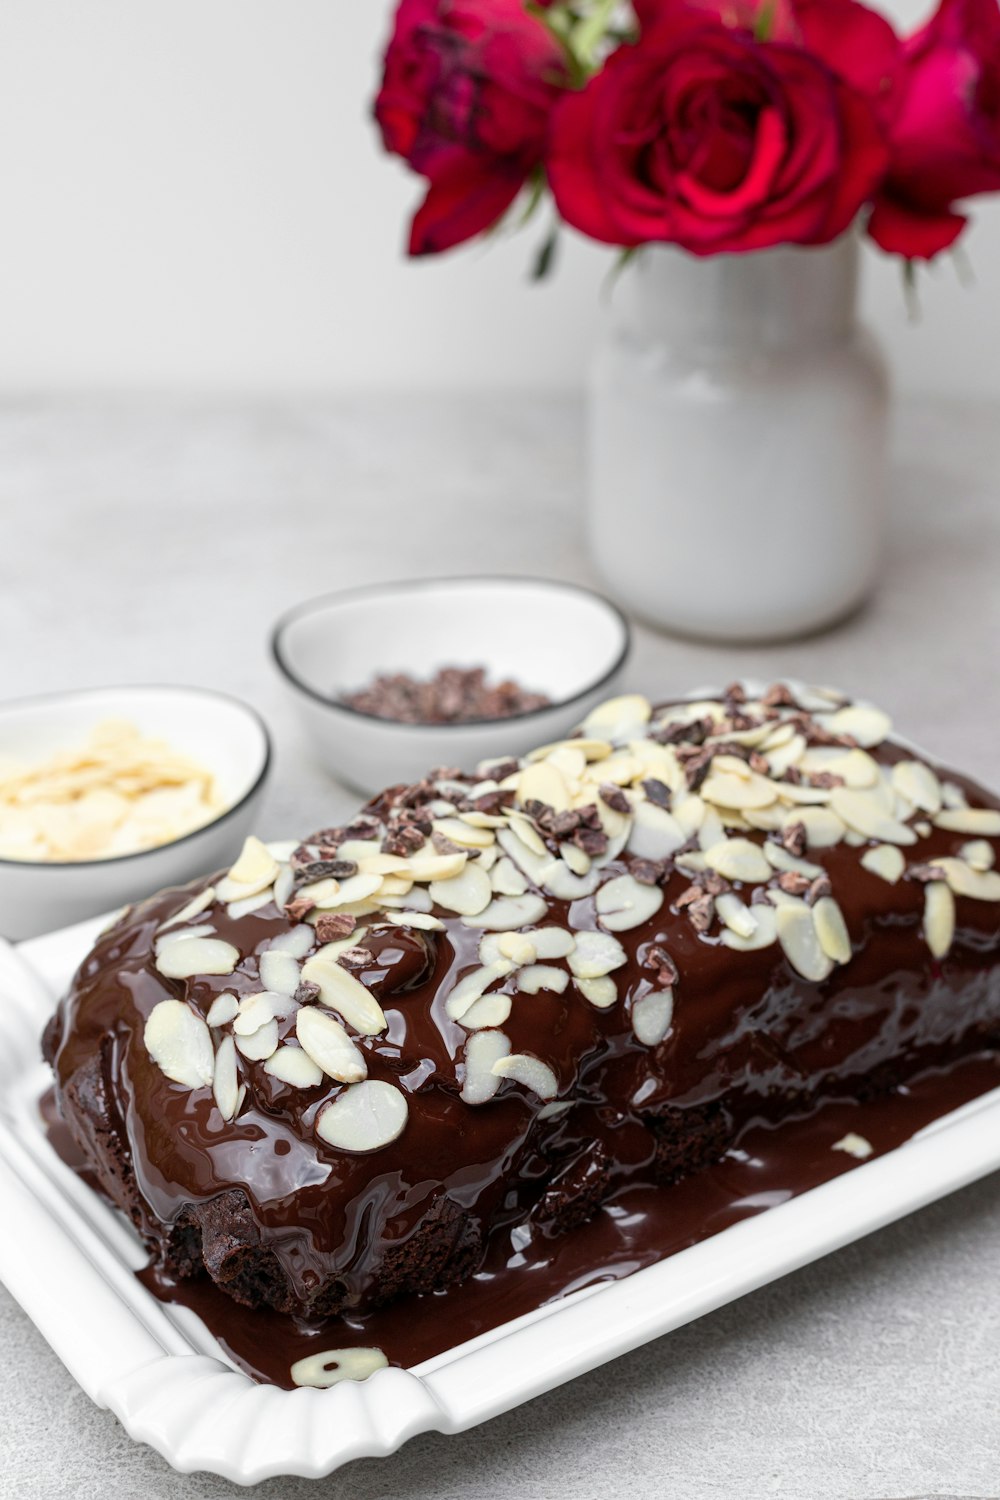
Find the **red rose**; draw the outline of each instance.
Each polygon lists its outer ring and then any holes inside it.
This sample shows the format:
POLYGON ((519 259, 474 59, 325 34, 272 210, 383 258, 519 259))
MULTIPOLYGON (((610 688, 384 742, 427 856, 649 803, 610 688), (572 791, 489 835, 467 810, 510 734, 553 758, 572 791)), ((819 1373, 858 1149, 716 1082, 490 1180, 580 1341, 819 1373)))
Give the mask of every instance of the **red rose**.
POLYGON ((386 148, 398 154, 429 180, 428 192, 411 226, 410 254, 441 252, 489 228, 506 210, 541 157, 551 108, 566 78, 563 52, 542 23, 525 11, 523 0, 400 0, 375 111, 386 148))
POLYGON ((645 24, 638 44, 620 48, 582 91, 561 98, 553 114, 546 164, 557 205, 565 220, 595 239, 628 247, 651 241, 673 241, 698 254, 747 251, 783 243, 822 244, 842 234, 878 186, 889 162, 884 129, 874 95, 890 86, 896 43, 890 27, 852 0, 823 0, 837 11, 836 24, 825 24, 821 8, 799 3, 789 8, 800 28, 813 27, 837 56, 828 63, 791 40, 759 42, 744 25, 726 26, 717 3, 698 9, 663 0, 644 0, 640 15, 645 24), (869 42, 878 34, 876 66, 854 47, 861 25, 869 42))
POLYGON ((903 100, 891 138, 892 156, 889 176, 869 223, 869 232, 882 248, 912 258, 929 258, 954 242, 968 220, 954 209, 955 202, 976 194, 1000 189, 1000 9, 995 0, 943 0, 932 21, 906 44, 903 100))

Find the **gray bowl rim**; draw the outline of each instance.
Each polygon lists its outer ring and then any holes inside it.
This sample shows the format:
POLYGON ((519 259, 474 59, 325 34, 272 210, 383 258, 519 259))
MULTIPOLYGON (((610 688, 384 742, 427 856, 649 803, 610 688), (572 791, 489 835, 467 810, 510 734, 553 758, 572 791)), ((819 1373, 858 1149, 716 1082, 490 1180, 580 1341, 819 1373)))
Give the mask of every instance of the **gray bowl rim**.
POLYGON ((224 701, 241 709, 255 722, 262 735, 264 751, 261 767, 253 783, 238 801, 208 822, 169 842, 129 853, 98 859, 71 861, 39 860, 17 860, 0 857, 0 867, 16 870, 81 870, 116 866, 150 857, 168 849, 172 850, 219 826, 239 813, 260 790, 271 768, 273 753, 271 734, 261 714, 243 700, 231 694, 203 686, 174 683, 127 683, 53 691, 0 702, 0 721, 6 711, 54 702, 112 693, 161 691, 191 693, 224 701))
POLYGON ((548 713, 571 707, 599 690, 622 670, 631 652, 632 630, 626 615, 614 602, 598 591, 583 585, 531 575, 459 575, 414 579, 397 579, 330 592, 301 602, 279 616, 269 637, 271 656, 279 672, 294 689, 333 713, 352 717, 390 732, 403 731, 430 735, 455 734, 492 725, 506 726, 539 718, 548 713), (405 723, 371 714, 325 696, 302 679, 285 659, 282 642, 286 630, 299 619, 328 605, 360 599, 368 596, 473 583, 529 584, 580 595, 603 606, 617 622, 622 634, 622 645, 612 665, 581 690, 566 697, 554 700, 542 708, 527 710, 499 719, 479 718, 452 724, 405 723))

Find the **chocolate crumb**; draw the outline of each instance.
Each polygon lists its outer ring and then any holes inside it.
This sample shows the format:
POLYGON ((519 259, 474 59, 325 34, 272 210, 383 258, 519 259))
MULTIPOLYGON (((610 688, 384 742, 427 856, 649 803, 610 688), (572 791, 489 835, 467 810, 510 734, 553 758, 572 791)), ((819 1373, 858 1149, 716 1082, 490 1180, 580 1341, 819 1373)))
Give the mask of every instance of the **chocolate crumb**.
POLYGON ((313 1002, 318 998, 320 991, 319 987, 315 982, 302 980, 298 985, 294 996, 295 1001, 301 1004, 307 1004, 313 1002))
POLYGON ((810 885, 806 897, 809 904, 813 905, 817 900, 832 895, 832 885, 828 875, 824 874, 815 878, 810 885))
POLYGON ((923 883, 938 881, 945 881, 946 877, 943 871, 932 863, 917 863, 908 867, 906 871, 906 878, 923 883))
POLYGON ((622 789, 613 783, 605 782, 600 784, 598 795, 605 804, 610 809, 623 814, 629 814, 631 810, 631 804, 622 789))
POLYGON ((578 827, 572 835, 572 842, 584 852, 592 857, 602 855, 607 851, 608 839, 602 828, 578 827))
POLYGON ((338 962, 349 968, 364 968, 374 963, 374 956, 370 950, 362 946, 356 946, 346 950, 338 956, 338 962))
POLYGON ((330 913, 319 917, 315 925, 317 935, 321 943, 338 941, 350 936, 357 925, 357 919, 352 915, 345 913, 330 913))
POLYGON ((386 720, 410 724, 454 724, 501 720, 547 707, 551 701, 547 694, 526 689, 510 677, 491 684, 483 667, 444 667, 429 679, 418 679, 406 673, 379 674, 364 687, 353 692, 340 694, 335 701, 356 711, 386 720))
POLYGON ((786 871, 779 874, 777 884, 781 890, 793 896, 804 896, 810 889, 812 883, 810 876, 794 871, 786 871))
POLYGON ((641 784, 649 801, 655 805, 665 809, 670 806, 671 796, 669 788, 660 780, 656 778, 646 778, 641 784))
POLYGON ((807 835, 805 826, 800 820, 789 825, 783 830, 780 841, 782 846, 793 856, 800 858, 805 855, 807 847, 807 835))
POLYGON ((678 981, 678 973, 675 962, 665 948, 658 944, 652 944, 647 951, 644 959, 645 965, 654 969, 659 983, 665 988, 673 987, 678 981))
POLYGON ((787 685, 781 682, 770 685, 760 700, 764 706, 772 708, 781 707, 797 708, 797 701, 787 685))
POLYGON ((632 860, 629 871, 640 884, 651 886, 657 885, 665 874, 665 867, 662 862, 649 859, 637 858, 632 860))
POLYGON ((309 897, 295 897, 284 906, 285 913, 289 920, 295 922, 301 922, 314 908, 315 903, 309 897))

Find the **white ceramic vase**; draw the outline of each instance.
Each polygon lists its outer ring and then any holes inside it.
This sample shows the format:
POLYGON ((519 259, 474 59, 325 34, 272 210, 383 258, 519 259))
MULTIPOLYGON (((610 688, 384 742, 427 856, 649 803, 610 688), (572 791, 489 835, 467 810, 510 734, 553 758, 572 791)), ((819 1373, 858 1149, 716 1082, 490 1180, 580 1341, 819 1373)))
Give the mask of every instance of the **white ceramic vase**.
POLYGON ((589 394, 588 539, 593 562, 620 602, 651 623, 682 634, 717 640, 774 640, 806 634, 843 618, 868 595, 878 575, 886 498, 887 380, 878 348, 857 322, 858 240, 850 234, 831 246, 699 259, 669 247, 650 247, 625 271, 611 298, 604 334, 592 366, 589 394))

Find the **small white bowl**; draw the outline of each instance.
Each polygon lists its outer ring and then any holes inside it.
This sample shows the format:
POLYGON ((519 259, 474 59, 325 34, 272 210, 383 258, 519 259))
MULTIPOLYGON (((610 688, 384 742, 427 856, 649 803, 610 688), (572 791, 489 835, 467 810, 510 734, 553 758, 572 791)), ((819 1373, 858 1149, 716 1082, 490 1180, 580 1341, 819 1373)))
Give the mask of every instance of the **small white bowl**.
POLYGON ((630 648, 630 629, 621 611, 600 596, 576 585, 526 578, 470 577, 392 583, 337 593, 303 603, 280 618, 272 637, 273 656, 323 766, 339 779, 370 793, 397 782, 418 779, 436 765, 472 769, 481 759, 524 752, 562 737, 617 688, 630 648), (378 718, 334 701, 340 693, 359 689, 379 673, 405 672, 424 680, 443 666, 484 667, 492 680, 511 677, 526 689, 544 692, 552 699, 550 706, 504 719, 452 725, 411 725, 378 718))
POLYGON ((0 705, 0 755, 35 761, 82 744, 101 721, 115 717, 134 723, 143 735, 160 738, 213 773, 226 809, 207 824, 167 844, 133 853, 97 860, 67 862, 0 859, 0 932, 15 941, 69 925, 227 864, 250 830, 272 758, 268 731, 255 711, 237 700, 212 690, 164 685, 83 690, 42 696, 0 705))

